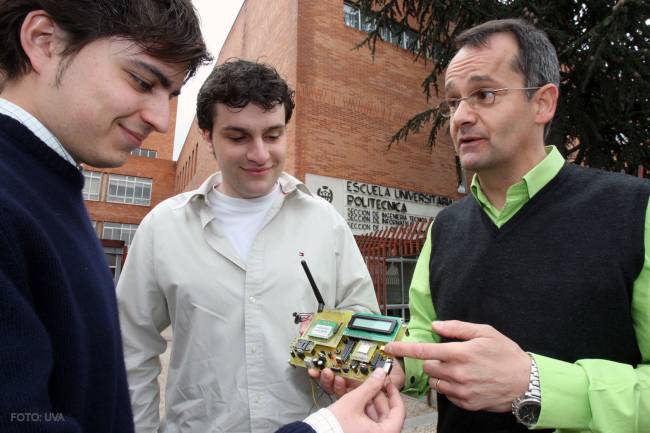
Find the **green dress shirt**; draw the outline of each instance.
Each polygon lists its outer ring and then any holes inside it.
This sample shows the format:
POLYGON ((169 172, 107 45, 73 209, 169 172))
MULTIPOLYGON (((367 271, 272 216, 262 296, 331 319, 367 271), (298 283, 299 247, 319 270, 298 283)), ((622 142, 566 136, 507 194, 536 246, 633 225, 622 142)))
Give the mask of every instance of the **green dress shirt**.
MULTIPOLYGON (((601 359, 585 359, 570 363, 539 355, 533 354, 539 369, 542 400, 542 409, 536 428, 556 428, 558 433, 600 432, 615 433, 650 432, 650 202, 646 211, 644 231, 645 259, 642 269, 634 283, 631 306, 635 332, 642 359, 636 369, 629 365, 601 359)), ((472 193, 490 219, 500 228, 511 218, 560 171, 565 161, 555 146, 548 146, 546 150, 547 156, 517 183, 508 189, 504 208, 499 210, 491 204, 481 189, 478 178, 474 176, 471 187, 472 193)), ((420 342, 440 342, 440 337, 431 331, 431 323, 436 317, 429 285, 429 262, 431 251, 430 230, 416 266, 410 288, 410 311, 409 336, 405 341, 420 342)), ((428 377, 422 372, 421 361, 406 358, 406 392, 412 394, 423 394, 428 388, 428 377)))

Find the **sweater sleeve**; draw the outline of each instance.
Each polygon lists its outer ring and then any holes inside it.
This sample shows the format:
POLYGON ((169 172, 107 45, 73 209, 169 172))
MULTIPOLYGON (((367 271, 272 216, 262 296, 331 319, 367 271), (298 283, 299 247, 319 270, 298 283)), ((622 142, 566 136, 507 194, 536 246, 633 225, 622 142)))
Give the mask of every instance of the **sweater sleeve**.
MULTIPOLYGON (((404 341, 430 343, 439 342, 439 336, 432 331, 431 324, 437 317, 432 303, 429 279, 429 262, 431 251, 431 225, 424 245, 416 265, 409 290, 409 306, 411 314, 411 319, 408 326, 409 335, 404 341)), ((424 394, 428 389, 428 377, 422 370, 422 361, 406 357, 405 362, 406 376, 404 388, 405 393, 416 396, 424 394)))
POLYGON ((542 400, 542 409, 536 428, 555 428, 559 431, 622 432, 637 433, 650 431, 650 202, 646 210, 644 233, 645 257, 643 267, 633 286, 632 313, 637 341, 642 357, 641 363, 635 368, 629 365, 598 359, 580 360, 572 364, 534 354, 539 369, 542 400))
POLYGON ((53 364, 52 342, 47 329, 39 317, 34 304, 37 300, 32 287, 33 273, 38 272, 37 268, 32 269, 32 259, 39 259, 29 254, 24 247, 27 238, 37 244, 48 240, 38 238, 37 233, 24 226, 25 231, 19 232, 20 224, 10 217, 6 209, 0 207, 0 346, 2 350, 0 357, 0 383, 2 387, 0 394, 0 431, 4 433, 17 433, 38 431, 45 433, 81 433, 81 427, 77 420, 54 410, 50 397, 49 389, 53 364))
POLYGON ((308 424, 304 422, 298 421, 285 425, 275 432, 277 433, 322 433, 316 431, 308 424))

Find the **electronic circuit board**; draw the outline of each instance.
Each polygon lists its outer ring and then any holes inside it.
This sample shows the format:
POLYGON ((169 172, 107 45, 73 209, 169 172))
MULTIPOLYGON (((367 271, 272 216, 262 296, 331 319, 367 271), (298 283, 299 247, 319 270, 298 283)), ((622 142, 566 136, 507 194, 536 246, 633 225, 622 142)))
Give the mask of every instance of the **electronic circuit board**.
POLYGON ((359 313, 343 310, 326 310, 312 314, 295 315, 301 325, 300 335, 293 340, 290 346, 290 365, 318 369, 331 368, 338 376, 363 381, 375 369, 382 368, 389 374, 395 359, 383 351, 384 345, 389 342, 401 340, 407 331, 401 318, 368 313, 359 313))

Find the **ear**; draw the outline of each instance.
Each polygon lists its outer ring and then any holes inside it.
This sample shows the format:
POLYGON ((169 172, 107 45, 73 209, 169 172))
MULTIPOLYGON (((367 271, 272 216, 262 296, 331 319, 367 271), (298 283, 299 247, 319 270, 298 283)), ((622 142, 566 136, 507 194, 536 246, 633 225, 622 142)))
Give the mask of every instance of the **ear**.
POLYGON ((535 99, 536 110, 535 121, 540 124, 546 124, 551 121, 555 113, 559 94, 558 86, 549 83, 543 86, 537 91, 535 99))
POLYGON ((213 144, 211 131, 205 130, 201 130, 201 134, 203 138, 210 153, 214 155, 214 144, 213 144))
POLYGON ((23 22, 20 33, 21 44, 23 49, 30 61, 33 71, 40 74, 47 63, 53 60, 55 57, 58 39, 56 34, 60 32, 53 19, 43 9, 29 12, 23 22))

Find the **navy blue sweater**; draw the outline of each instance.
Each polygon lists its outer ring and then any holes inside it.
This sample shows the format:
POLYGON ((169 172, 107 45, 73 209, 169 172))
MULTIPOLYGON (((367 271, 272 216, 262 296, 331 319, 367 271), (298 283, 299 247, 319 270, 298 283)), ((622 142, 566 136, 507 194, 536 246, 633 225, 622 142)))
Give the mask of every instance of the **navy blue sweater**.
POLYGON ((21 124, 8 117, 0 116, 0 433, 39 432, 131 433, 133 425, 124 365, 114 286, 102 250, 88 218, 81 194, 84 179, 79 171, 48 147, 21 124))

